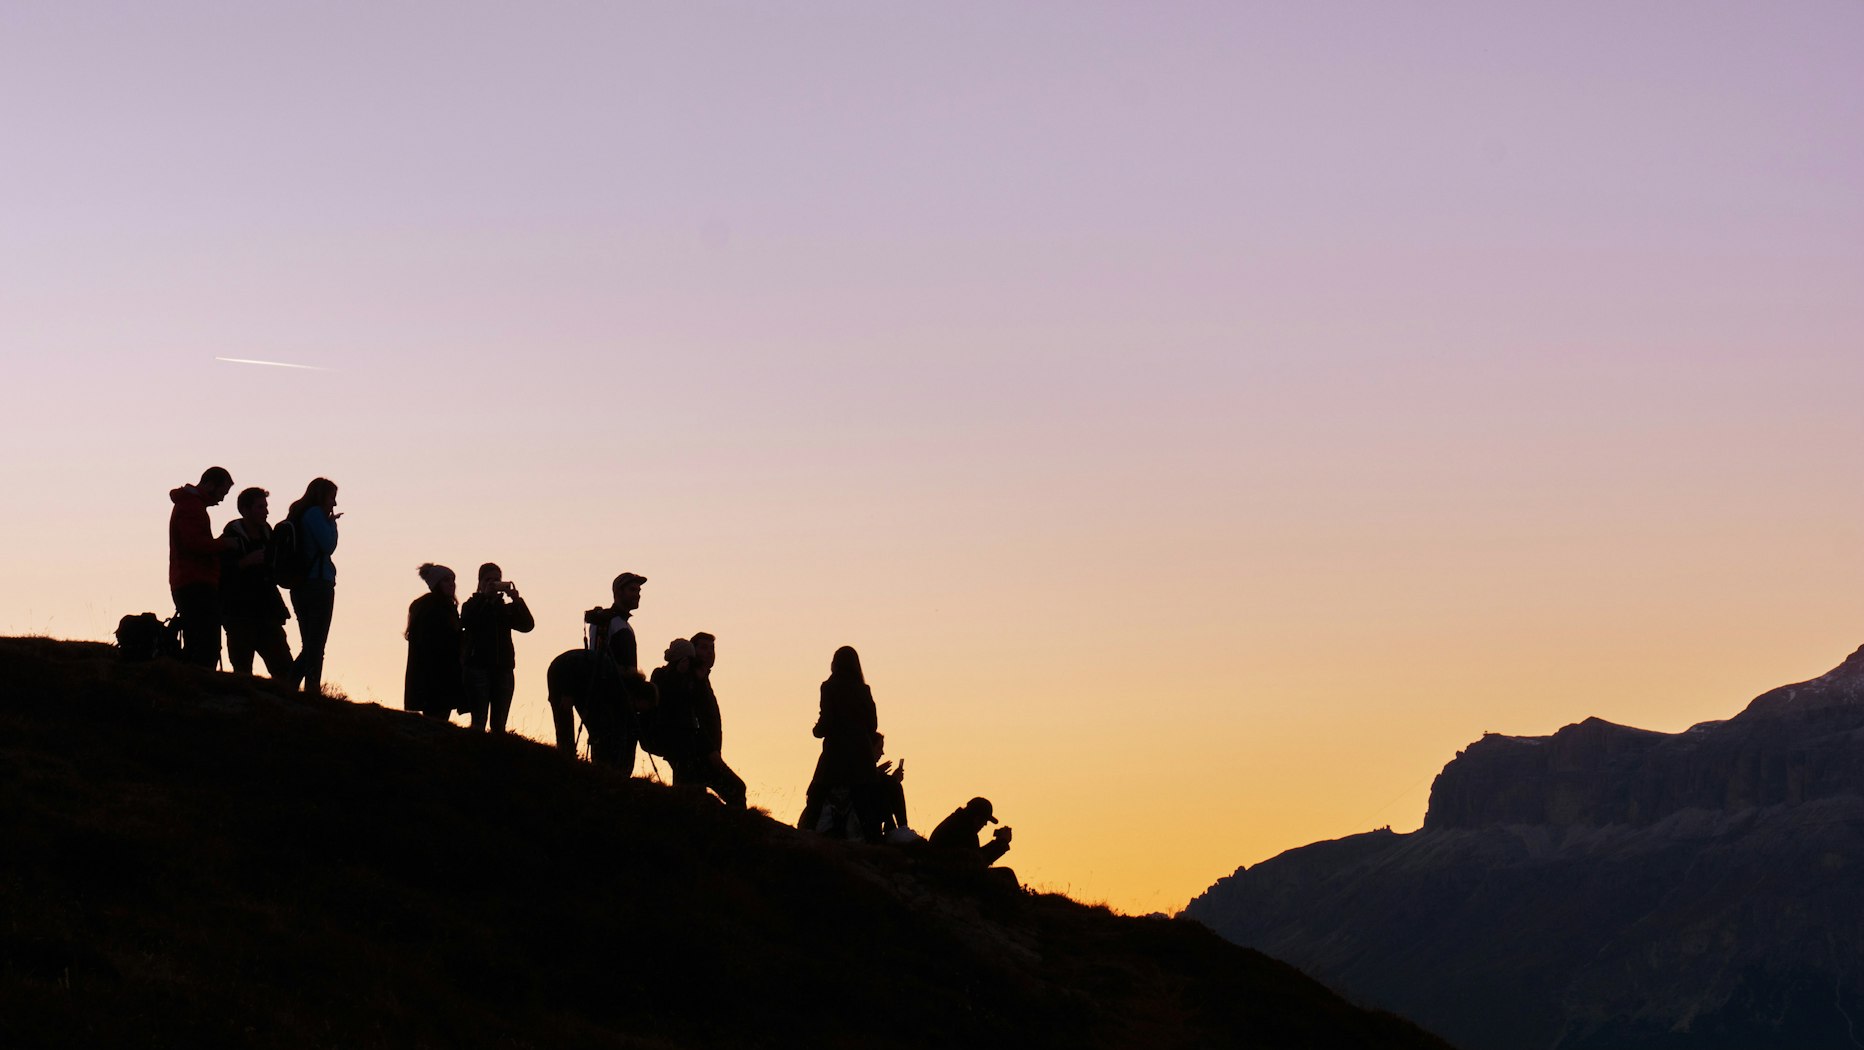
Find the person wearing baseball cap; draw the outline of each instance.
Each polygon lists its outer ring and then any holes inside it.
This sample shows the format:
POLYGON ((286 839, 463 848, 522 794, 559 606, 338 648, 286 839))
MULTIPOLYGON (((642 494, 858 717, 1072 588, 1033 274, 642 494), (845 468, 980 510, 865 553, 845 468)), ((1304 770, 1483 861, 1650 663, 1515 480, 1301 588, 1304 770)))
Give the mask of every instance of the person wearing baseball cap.
POLYGON ((632 572, 622 572, 612 582, 613 603, 606 631, 606 647, 617 666, 625 675, 629 674, 638 679, 643 677, 639 667, 636 637, 630 622, 632 612, 638 609, 641 599, 641 587, 648 579, 632 572))
MULTIPOLYGON (((640 711, 653 705, 654 689, 639 669, 637 639, 630 621, 633 611, 639 607, 645 576, 625 571, 612 580, 613 605, 591 609, 583 617, 589 628, 588 651, 608 656, 617 677, 583 697, 590 709, 573 708, 569 694, 552 693, 552 709, 560 749, 574 751, 573 712, 582 713, 590 736, 590 757, 595 763, 621 769, 632 775, 637 756, 640 711)), ((585 677, 593 685, 601 677, 591 670, 585 677)))
POLYGON ((1006 826, 994 830, 988 843, 980 843, 976 837, 986 824, 998 824, 991 802, 984 797, 975 797, 938 824, 928 840, 932 847, 943 850, 961 851, 976 856, 986 867, 1001 858, 1010 848, 1012 829, 1006 826))

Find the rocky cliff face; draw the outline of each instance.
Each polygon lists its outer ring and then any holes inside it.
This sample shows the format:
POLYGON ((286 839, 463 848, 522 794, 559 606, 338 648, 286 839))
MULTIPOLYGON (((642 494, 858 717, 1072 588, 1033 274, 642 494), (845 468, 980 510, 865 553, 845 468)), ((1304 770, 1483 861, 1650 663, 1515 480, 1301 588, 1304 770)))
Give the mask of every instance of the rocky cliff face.
POLYGON ((1864 757, 1856 734, 1864 719, 1864 648, 1834 670, 1814 681, 1776 689, 1758 698, 1733 719, 1700 724, 1681 734, 1652 733, 1591 718, 1546 737, 1515 737, 1489 733, 1463 751, 1441 773, 1434 784, 1425 829, 1478 828, 1505 824, 1572 825, 1649 825, 1688 809, 1729 812, 1864 793, 1864 757))
POLYGON ((1186 909, 1230 939, 1285 959, 1364 1002, 1402 1013, 1472 1050, 1541 1047, 1851 1047, 1864 1045, 1864 908, 1857 885, 1864 868, 1864 648, 1814 681, 1770 691, 1733 718, 1666 735, 1589 719, 1544 738, 1487 735, 1460 753, 1436 780, 1424 829, 1406 836, 1381 831, 1297 849, 1221 880, 1186 909))

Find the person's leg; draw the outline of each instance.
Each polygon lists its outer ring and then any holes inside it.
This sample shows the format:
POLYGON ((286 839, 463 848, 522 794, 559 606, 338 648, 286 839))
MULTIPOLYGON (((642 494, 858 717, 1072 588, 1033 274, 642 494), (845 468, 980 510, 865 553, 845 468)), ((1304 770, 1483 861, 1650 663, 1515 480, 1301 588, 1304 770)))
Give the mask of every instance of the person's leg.
POLYGON ((671 786, 705 796, 708 788, 712 786, 712 773, 709 756, 701 753, 668 757, 671 786))
POLYGON ((553 693, 548 698, 552 713, 557 749, 573 756, 576 750, 573 701, 568 696, 560 696, 553 693))
POLYGON ((605 734, 598 734, 592 731, 590 737, 591 760, 597 764, 615 767, 631 777, 637 761, 637 741, 631 734, 624 732, 612 732, 605 734))
POLYGON ((326 644, 333 619, 334 587, 327 583, 312 580, 292 591, 293 608, 299 618, 302 649, 294 668, 294 682, 301 681, 305 692, 315 694, 321 693, 326 644))
POLYGON ((685 756, 668 756, 667 760, 670 777, 670 785, 676 788, 704 790, 703 779, 698 776, 698 767, 695 759, 685 756))
POLYGON ((747 804, 747 792, 745 782, 720 758, 713 760, 708 759, 706 783, 727 805, 737 808, 744 808, 747 804))
POLYGON ((257 646, 257 625, 241 618, 228 618, 225 627, 228 665, 234 673, 252 674, 253 659, 257 646))
POLYGON ((487 671, 489 682, 489 728, 492 733, 505 733, 510 709, 515 692, 515 673, 511 668, 487 671))
POLYGON ((269 678, 276 681, 287 681, 292 673, 293 661, 284 625, 279 623, 263 625, 257 629, 257 653, 264 662, 269 678))
POLYGON ((471 729, 483 730, 486 724, 489 702, 489 676, 491 672, 481 668, 468 667, 463 670, 463 686, 467 703, 471 729))
POLYGON ((220 635, 221 630, 218 588, 212 584, 192 584, 172 591, 183 635, 183 662, 212 670, 219 664, 221 648, 220 635))

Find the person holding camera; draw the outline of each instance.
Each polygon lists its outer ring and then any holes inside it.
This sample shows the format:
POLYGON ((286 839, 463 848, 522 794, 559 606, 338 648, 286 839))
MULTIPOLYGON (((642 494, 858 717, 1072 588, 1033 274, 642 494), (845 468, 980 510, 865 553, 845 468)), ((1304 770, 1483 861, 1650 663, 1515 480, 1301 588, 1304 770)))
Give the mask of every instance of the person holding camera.
POLYGON ((477 591, 461 606, 460 621, 465 637, 464 686, 472 728, 504 733, 515 689, 515 653, 512 632, 528 633, 535 628, 535 619, 515 585, 503 579, 501 566, 489 562, 479 567, 477 591))
POLYGON ((986 823, 997 824, 990 800, 977 796, 939 823, 928 840, 931 847, 977 858, 986 868, 1002 857, 1010 848, 1012 829, 1006 826, 995 829, 988 843, 980 843, 976 837, 986 823))

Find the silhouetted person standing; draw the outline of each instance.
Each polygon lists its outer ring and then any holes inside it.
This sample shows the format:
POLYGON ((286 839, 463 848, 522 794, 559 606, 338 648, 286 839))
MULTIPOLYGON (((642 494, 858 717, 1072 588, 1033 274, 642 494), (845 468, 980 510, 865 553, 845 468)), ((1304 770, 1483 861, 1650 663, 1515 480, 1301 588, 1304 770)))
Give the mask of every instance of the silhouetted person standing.
MULTIPOLYGON (((613 605, 592 615, 595 647, 608 658, 608 665, 616 676, 612 690, 591 682, 590 711, 583 717, 590 734, 590 758, 596 763, 618 767, 632 773, 637 756, 639 711, 652 703, 653 691, 639 667, 637 640, 631 622, 632 613, 639 608, 645 576, 623 571, 611 582, 613 605)), ((570 724, 571 712, 560 704, 553 708, 560 742, 570 724)))
POLYGON ((302 683, 305 693, 321 693, 325 651, 333 617, 336 571, 331 557, 338 543, 337 485, 321 476, 309 483, 304 494, 290 506, 287 517, 303 569, 303 577, 290 587, 291 603, 299 622, 301 649, 293 669, 292 686, 302 683))
POLYGON ((806 797, 806 805, 798 827, 846 833, 846 818, 852 811, 852 789, 866 782, 874 773, 873 738, 877 728, 877 712, 870 688, 865 682, 858 654, 852 647, 843 646, 833 654, 830 677, 820 686, 820 715, 811 733, 824 742, 806 797), (830 826, 824 827, 826 809, 830 826))
POLYGON ((1006 826, 995 829, 989 843, 979 843, 977 835, 987 823, 998 823, 989 800, 977 796, 939 823, 928 840, 932 847, 959 855, 974 857, 987 866, 999 859, 1009 850, 1013 830, 1006 826))
POLYGON ((198 483, 174 488, 169 494, 173 506, 169 524, 169 582, 183 633, 183 661, 212 670, 219 664, 222 615, 219 587, 222 554, 227 548, 227 542, 214 536, 207 509, 222 502, 234 484, 230 474, 216 465, 205 470, 198 483))
POLYGON ((645 680, 639 665, 637 639, 631 623, 632 614, 640 607, 641 587, 647 581, 645 577, 629 572, 623 572, 612 581, 611 589, 613 601, 602 635, 602 647, 610 656, 615 666, 624 676, 639 680, 645 680))
POLYGON ((462 632, 457 606, 455 573, 445 567, 425 562, 417 571, 430 590, 411 604, 405 634, 408 646, 403 708, 434 718, 447 720, 455 709, 464 705, 462 673, 462 632))
POLYGON ((503 580, 501 568, 493 562, 480 566, 477 591, 460 608, 460 618, 466 641, 464 680, 472 728, 504 733, 515 688, 515 653, 512 632, 528 633, 535 628, 535 618, 513 584, 503 580))
POLYGON ((255 652, 263 659, 268 676, 277 681, 288 681, 292 672, 292 660, 284 625, 290 614, 267 565, 266 553, 273 529, 269 523, 269 493, 263 488, 252 487, 242 491, 235 502, 241 517, 227 524, 221 536, 229 547, 224 555, 221 587, 229 664, 236 673, 251 674, 255 652))

